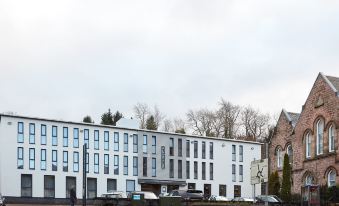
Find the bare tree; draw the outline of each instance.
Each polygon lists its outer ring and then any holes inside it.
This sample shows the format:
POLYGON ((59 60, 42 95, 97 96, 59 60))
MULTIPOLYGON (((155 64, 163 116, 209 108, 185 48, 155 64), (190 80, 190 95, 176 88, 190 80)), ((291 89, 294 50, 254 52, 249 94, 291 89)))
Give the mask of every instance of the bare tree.
POLYGON ((162 130, 166 132, 172 132, 173 130, 173 124, 171 120, 170 119, 166 119, 163 121, 163 125, 162 130))
POLYGON ((207 109, 201 109, 196 111, 190 110, 188 111, 187 116, 187 120, 189 125, 193 131, 193 133, 198 135, 205 136, 215 136, 214 129, 214 123, 216 119, 215 113, 214 112, 207 109))
POLYGON ((156 106, 155 104, 153 113, 155 124, 156 122, 156 127, 159 128, 160 128, 160 126, 165 117, 166 116, 162 113, 160 111, 157 105, 156 106))
POLYGON ((237 132, 239 128, 239 125, 238 120, 241 109, 241 107, 237 105, 234 105, 230 102, 226 101, 223 99, 221 99, 220 104, 219 102, 220 106, 218 112, 218 117, 221 118, 222 130, 222 137, 225 138, 237 138, 237 132))
POLYGON ((246 138, 247 137, 251 137, 256 140, 260 140, 264 138, 268 135, 269 131, 269 125, 270 117, 268 114, 264 114, 262 113, 258 110, 256 110, 249 106, 247 106, 242 110, 241 117, 241 122, 244 128, 246 138))
POLYGON ((174 131, 177 133, 186 133, 186 125, 185 121, 180 118, 176 118, 173 120, 174 126, 174 131))
POLYGON ((148 117, 149 113, 150 115, 150 110, 147 104, 145 103, 138 103, 134 106, 133 111, 134 109, 134 116, 138 119, 139 119, 141 129, 145 129, 146 127, 146 121, 148 117))

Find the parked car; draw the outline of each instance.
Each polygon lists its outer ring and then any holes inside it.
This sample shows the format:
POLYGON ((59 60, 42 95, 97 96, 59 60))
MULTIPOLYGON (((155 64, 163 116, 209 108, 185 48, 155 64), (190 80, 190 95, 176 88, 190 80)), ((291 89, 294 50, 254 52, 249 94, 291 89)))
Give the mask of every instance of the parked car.
POLYGON ((5 206, 5 199, 0 193, 0 206, 5 206))
POLYGON ((144 199, 146 200, 157 199, 159 198, 152 192, 146 191, 136 191, 129 193, 129 196, 127 197, 132 198, 133 195, 143 194, 144 195, 144 199))
POLYGON ((263 203, 268 202, 269 205, 281 205, 283 201, 281 199, 274 195, 261 195, 256 197, 256 202, 259 203, 263 203))
POLYGON ((208 199, 211 201, 232 201, 232 198, 228 198, 224 196, 219 196, 213 195, 208 199))
POLYGON ((163 197, 169 196, 169 193, 163 192, 165 193, 160 193, 159 195, 159 199, 161 197, 163 197))
POLYGON ((127 196, 125 192, 119 191, 110 191, 107 193, 105 193, 100 196, 103 198, 110 198, 114 199, 127 198, 127 196))
POLYGON ((182 199, 187 200, 202 200, 204 199, 204 195, 202 191, 200 190, 196 190, 190 189, 188 190, 173 190, 170 194, 169 196, 180 196, 182 199))
POLYGON ((237 198, 233 198, 232 201, 233 202, 250 202, 254 203, 255 202, 253 198, 239 197, 235 197, 237 198))

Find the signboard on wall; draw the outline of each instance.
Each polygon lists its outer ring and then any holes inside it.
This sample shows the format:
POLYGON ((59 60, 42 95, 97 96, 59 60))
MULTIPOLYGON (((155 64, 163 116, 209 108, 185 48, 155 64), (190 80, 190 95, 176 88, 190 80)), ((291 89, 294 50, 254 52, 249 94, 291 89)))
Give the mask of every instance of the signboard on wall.
POLYGON ((161 146, 161 168, 164 169, 165 169, 165 155, 166 149, 165 151, 165 146, 161 146))

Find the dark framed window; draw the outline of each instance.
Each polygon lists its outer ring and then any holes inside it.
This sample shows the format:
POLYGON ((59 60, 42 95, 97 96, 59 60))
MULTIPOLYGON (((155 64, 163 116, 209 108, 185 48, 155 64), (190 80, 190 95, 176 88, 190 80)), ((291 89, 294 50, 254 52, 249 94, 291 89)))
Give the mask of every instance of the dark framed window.
POLYGON ((194 158, 198 158, 198 141, 194 141, 194 158))
POLYGON ((117 180, 115 179, 109 179, 108 177, 107 182, 107 191, 108 193, 114 191, 118 190, 117 189, 117 180))
POLYGON ((79 152, 73 152, 73 171, 75 172, 79 172, 79 152))
POLYGON ((129 138, 128 134, 129 133, 124 133, 124 152, 128 152, 128 136, 129 138))
POLYGON ((76 193, 76 177, 66 176, 66 198, 70 198, 70 193, 72 189, 75 191, 75 195, 76 193))
POLYGON ((57 158, 58 160, 57 155, 57 150, 52 150, 52 171, 57 171, 57 158))
POLYGON ((35 125, 34 123, 30 123, 29 126, 29 143, 31 144, 35 144, 35 125))
POLYGON ((236 180, 236 165, 234 164, 232 164, 232 181, 235 182, 236 180))
POLYGON ((88 129, 84 129, 84 142, 86 145, 87 150, 89 147, 89 130, 88 129))
POLYGON ((152 154, 156 154, 156 147, 157 141, 156 140, 156 136, 152 136, 152 154))
POLYGON ((95 178, 87 178, 87 197, 90 199, 96 198, 97 196, 97 179, 95 178))
POLYGON ((133 157, 133 176, 138 176, 138 157, 133 157))
POLYGON ((206 180, 206 163, 204 162, 202 162, 202 180, 206 180))
POLYGON ((24 126, 23 122, 18 122, 18 131, 17 142, 20 143, 24 143, 24 126))
POLYGON ((146 177, 147 177, 147 157, 143 157, 143 176, 146 177))
POLYGON ((18 147, 17 150, 17 169, 24 169, 24 151, 23 147, 18 147))
POLYGON ((169 151, 170 156, 174 156, 174 138, 170 138, 170 142, 169 151))
POLYGON ((186 161, 186 179, 190 179, 190 161, 186 161))
POLYGON ((206 144, 203 140, 202 145, 202 159, 206 159, 206 144))
POLYGON ((137 134, 133 134, 133 151, 134 153, 138 153, 138 135, 137 134))
POLYGON ((63 127, 63 147, 68 147, 68 127, 63 127))
POLYGON ((118 132, 114 132, 114 151, 119 151, 119 133, 118 132))
POLYGON ((40 169, 42 170, 46 170, 46 164, 47 166, 46 162, 47 158, 47 154, 46 149, 41 149, 40 164, 40 169))
POLYGON ((78 128, 74 128, 73 131, 73 147, 75 148, 79 148, 79 129, 78 128))
POLYGON ((29 151, 29 169, 31 170, 35 170, 35 150, 34 148, 30 148, 29 151))
POLYGON ((98 130, 94 130, 94 148, 95 150, 99 150, 99 131, 98 130))
POLYGON ((210 171, 209 169, 210 176, 210 180, 213 180, 214 178, 214 167, 213 163, 210 163, 210 168, 209 166, 210 171))
POLYGON ((104 150, 109 150, 109 131, 104 131, 104 150))
POLYGON ((243 196, 241 194, 241 185, 234 185, 234 198, 239 197, 243 196))
POLYGON ((174 160, 172 159, 168 160, 170 161, 169 164, 169 176, 170 178, 174 178, 174 160))
POLYGON ((147 144, 148 140, 147 139, 147 135, 143 135, 143 153, 146 154, 147 154, 147 150, 149 150, 147 148, 147 144))
POLYGON ((194 161, 194 179, 198 179, 198 162, 196 161, 194 161))
POLYGON ((188 189, 196 190, 194 189, 196 189, 196 184, 194 183, 188 183, 188 189))
POLYGON ((213 159, 214 157, 214 147, 213 142, 210 142, 209 155, 210 153, 210 159, 213 159))
POLYGON ((243 147, 241 144, 239 147, 239 161, 242 162, 243 162, 243 147))
POLYGON ((99 172, 99 154, 98 153, 94 153, 94 173, 98 174, 99 172))
POLYGON ((68 172, 68 151, 63 151, 63 170, 64 172, 68 172))
POLYGON ((232 161, 236 161, 236 145, 232 145, 232 161))
POLYGON ((182 177, 182 160, 178 160, 178 178, 181 179, 182 177))
POLYGON ((123 159, 123 173, 124 175, 128 175, 128 156, 124 156, 123 159))
POLYGON ((190 140, 186 140, 186 157, 190 157, 190 140))
POLYGON ((89 157, 89 153, 86 153, 86 173, 89 173, 89 164, 90 158, 89 157))
POLYGON ((156 158, 152 158, 152 177, 156 177, 156 158))
POLYGON ((44 178, 44 197, 49 198, 54 198, 55 196, 55 176, 49 175, 45 175, 44 178))
POLYGON ((182 157, 182 140, 180 137, 178 140, 178 156, 181 157, 182 157))
POLYGON ((104 154, 104 174, 109 174, 109 155, 108 154, 104 154))
POLYGON ((41 132, 40 130, 41 134, 41 145, 46 145, 47 143, 47 129, 46 125, 42 124, 41 127, 41 132))
POLYGON ((117 175, 119 174, 119 156, 118 155, 114 155, 114 174, 117 175))
POLYGON ((32 197, 32 175, 30 174, 21 174, 21 197, 32 197))
POLYGON ((57 130, 57 126, 52 126, 52 146, 57 146, 58 145, 57 132, 58 134, 57 130))
POLYGON ((243 182, 243 165, 239 165, 239 182, 243 182))
POLYGON ((126 193, 128 194, 135 191, 135 180, 126 180, 126 193))
POLYGON ((227 189, 226 185, 220 184, 219 187, 219 196, 220 196, 226 197, 227 192, 226 194, 227 190, 225 189, 227 189))

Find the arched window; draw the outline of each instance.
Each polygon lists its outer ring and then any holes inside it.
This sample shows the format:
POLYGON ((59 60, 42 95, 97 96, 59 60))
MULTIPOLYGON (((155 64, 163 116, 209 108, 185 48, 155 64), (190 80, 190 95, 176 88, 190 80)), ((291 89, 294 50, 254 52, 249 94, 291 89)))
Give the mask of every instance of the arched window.
POLYGON ((334 130, 334 126, 332 124, 329 128, 328 135, 329 133, 329 152, 333 152, 335 149, 334 150, 335 146, 335 139, 334 134, 335 134, 334 130))
POLYGON ((289 163, 292 163, 293 161, 293 152, 291 144, 290 146, 289 144, 287 148, 287 152, 289 159, 289 163))
POLYGON ((305 186, 309 185, 313 185, 314 184, 314 180, 313 176, 309 174, 309 175, 306 176, 305 181, 305 186))
POLYGON ((281 148, 279 148, 276 150, 277 160, 277 167, 280 168, 282 167, 282 159, 281 148))
POLYGON ((334 170, 330 170, 328 173, 327 177, 328 181, 328 187, 336 186, 336 172, 334 170))
POLYGON ((306 158, 310 158, 311 156, 311 136, 309 131, 306 135, 305 140, 306 154, 306 158))
POLYGON ((318 120, 317 124, 316 125, 317 142, 317 155, 319 155, 323 154, 323 138, 324 124, 322 120, 318 120))

